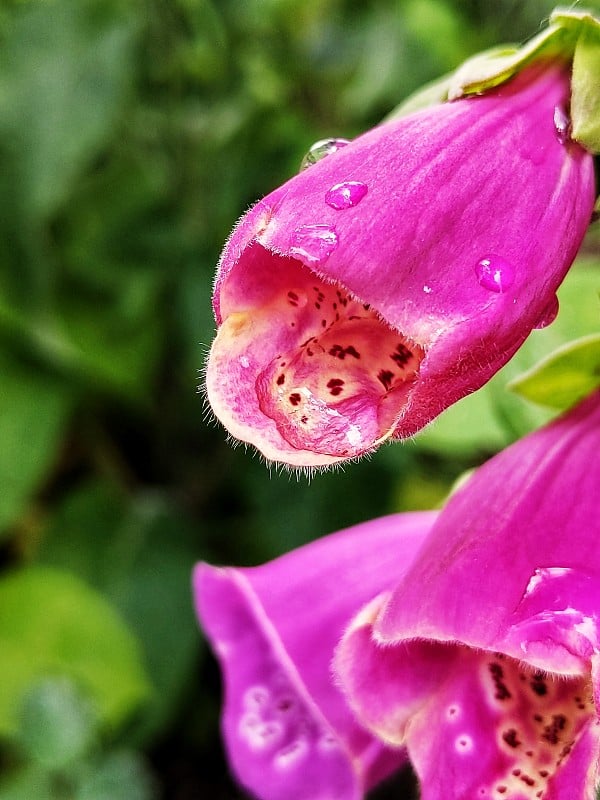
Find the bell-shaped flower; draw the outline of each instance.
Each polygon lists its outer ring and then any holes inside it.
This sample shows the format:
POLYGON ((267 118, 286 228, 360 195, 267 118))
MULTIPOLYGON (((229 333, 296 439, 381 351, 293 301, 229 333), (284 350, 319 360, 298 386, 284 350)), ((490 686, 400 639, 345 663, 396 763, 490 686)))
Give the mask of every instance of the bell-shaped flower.
POLYGON ((533 328, 547 323, 557 288, 573 260, 591 217, 595 194, 592 156, 569 137, 569 63, 542 60, 484 94, 445 102, 384 123, 350 143, 333 140, 307 162, 317 161, 257 204, 240 220, 221 257, 213 301, 218 330, 208 361, 206 379, 208 398, 216 415, 234 437, 256 446, 267 459, 303 467, 327 465, 374 450, 384 439, 411 436, 452 403, 483 385, 516 351, 533 328))
POLYGON ((334 649, 348 623, 365 601, 385 588, 389 588, 408 567, 436 516, 432 511, 385 517, 329 536, 256 568, 219 568, 199 563, 193 576, 198 617, 222 666, 224 686, 223 735, 231 768, 241 784, 262 800, 359 800, 367 789, 406 762, 405 750, 387 748, 357 723, 330 672, 334 649))
POLYGON ((359 718, 387 744, 405 745, 420 779, 422 800, 594 800, 600 753, 600 393, 596 392, 568 415, 520 441, 484 465, 448 503, 406 575, 392 593, 382 594, 363 609, 349 628, 336 655, 336 670, 359 718))

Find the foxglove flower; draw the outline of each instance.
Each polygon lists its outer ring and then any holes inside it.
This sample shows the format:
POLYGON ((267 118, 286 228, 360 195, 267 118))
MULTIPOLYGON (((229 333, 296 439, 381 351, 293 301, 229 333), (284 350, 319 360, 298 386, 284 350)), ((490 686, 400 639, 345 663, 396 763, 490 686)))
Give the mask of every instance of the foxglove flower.
POLYGON ((482 94, 439 104, 383 124, 350 143, 333 142, 329 154, 259 202, 240 220, 222 255, 215 284, 214 309, 219 329, 207 365, 207 393, 214 412, 233 436, 256 446, 266 458, 302 467, 328 465, 372 451, 385 439, 413 435, 449 405, 483 385, 512 356, 533 328, 547 323, 555 304, 555 292, 574 258, 591 217, 595 194, 592 156, 569 137, 569 63, 541 59, 501 85, 482 94))
POLYGON ((405 746, 421 780, 422 800, 537 800, 594 800, 600 752, 600 505, 600 396, 598 392, 566 416, 512 446, 483 466, 444 508, 411 568, 393 592, 374 599, 354 620, 337 652, 336 667, 358 717, 386 743, 405 746))
POLYGON ((257 568, 216 568, 202 563, 195 569, 194 584, 198 616, 222 665, 225 693, 222 729, 231 766, 239 781, 261 800, 360 800, 364 791, 406 761, 404 751, 383 746, 355 721, 339 688, 333 683, 330 668, 334 648, 351 617, 368 598, 388 587, 404 572, 436 517, 433 512, 393 515, 329 536, 257 568))

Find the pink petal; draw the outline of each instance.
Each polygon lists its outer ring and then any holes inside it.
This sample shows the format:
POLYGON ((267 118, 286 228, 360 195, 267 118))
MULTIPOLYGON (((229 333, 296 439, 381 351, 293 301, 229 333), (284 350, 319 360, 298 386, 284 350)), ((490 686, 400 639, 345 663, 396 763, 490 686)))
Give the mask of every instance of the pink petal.
POLYGON ((327 537, 257 568, 216 568, 202 563, 195 568, 194 583, 198 615, 220 661, 225 685, 225 704, 221 723, 231 766, 241 783, 263 800, 359 800, 364 791, 405 762, 404 750, 385 748, 356 722, 340 690, 331 679, 330 664, 335 646, 352 614, 372 595, 389 586, 404 572, 436 517, 433 511, 386 517, 327 537))
POLYGON ((591 216, 595 195, 592 157, 576 144, 560 138, 554 125, 555 110, 569 105, 568 70, 549 65, 529 69, 505 85, 478 97, 443 104, 379 126, 296 176, 257 205, 242 219, 222 255, 213 298, 219 329, 208 364, 206 388, 215 413, 233 435, 256 446, 267 458, 299 466, 326 465, 370 451, 386 438, 412 435, 449 405, 482 385, 508 360, 543 317, 577 251, 591 216))
POLYGON ((412 565, 393 593, 367 606, 350 627, 336 656, 336 667, 350 701, 361 720, 387 742, 406 745, 421 780, 423 800, 494 798, 571 800, 576 797, 592 800, 597 776, 599 724, 597 709, 600 696, 598 618, 600 614, 600 519, 597 494, 600 481, 600 393, 595 393, 569 414, 520 441, 485 464, 448 503, 412 565))

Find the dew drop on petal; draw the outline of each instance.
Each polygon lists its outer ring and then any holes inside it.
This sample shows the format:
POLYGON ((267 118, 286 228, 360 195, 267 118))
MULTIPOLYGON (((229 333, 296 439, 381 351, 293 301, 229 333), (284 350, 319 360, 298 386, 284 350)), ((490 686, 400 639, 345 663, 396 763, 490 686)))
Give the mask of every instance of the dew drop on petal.
POLYGON ((301 162, 300 171, 304 170, 320 161, 324 158, 336 152, 349 144, 350 140, 342 138, 327 138, 316 142, 311 146, 301 162))
POLYGON ((558 298, 556 294, 544 310, 535 326, 536 329, 542 329, 548 327, 557 317, 559 309, 559 303, 558 298))
POLYGON ((347 209, 355 206, 365 197, 368 192, 368 188, 366 184, 356 181, 346 181, 332 186, 325 195, 325 201, 327 205, 337 210, 347 209))
POLYGON ((559 142, 563 145, 567 143, 570 137, 570 120, 564 109, 557 105, 554 110, 553 119, 555 128, 559 142))
POLYGON ((337 247, 338 241, 337 234, 330 226, 319 224, 300 226, 293 231, 291 239, 289 253, 300 258, 304 263, 310 266, 317 266, 325 262, 337 247))
POLYGON ((483 288, 496 293, 504 293, 513 285, 515 277, 515 271, 513 266, 503 258, 497 255, 489 255, 479 261, 476 266, 475 270, 478 282, 483 288))

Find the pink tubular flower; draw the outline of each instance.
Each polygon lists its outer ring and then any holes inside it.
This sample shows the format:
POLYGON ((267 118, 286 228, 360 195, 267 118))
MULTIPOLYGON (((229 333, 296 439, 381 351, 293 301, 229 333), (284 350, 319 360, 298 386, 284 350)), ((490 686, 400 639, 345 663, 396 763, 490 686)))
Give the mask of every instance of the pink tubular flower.
POLYGON ((223 668, 225 696, 222 727, 230 764, 239 781, 261 800, 360 800, 364 791, 406 761, 405 750, 386 748, 357 723, 331 676, 330 665, 334 649, 351 617, 368 598, 388 587, 404 572, 436 517, 433 511, 391 516, 357 526, 315 542, 260 567, 240 569, 197 565, 193 578, 198 615, 223 668))
POLYGON ((591 217, 594 201, 593 157, 568 137, 569 68, 558 63, 540 62, 484 95, 443 103, 379 126, 298 174, 251 209, 239 222, 222 255, 215 285, 214 308, 219 327, 207 366, 207 393, 214 412, 233 436, 255 445, 268 459, 303 467, 327 465, 374 450, 385 438, 411 436, 448 406, 481 386, 513 355, 532 329, 546 319, 557 289, 574 258, 591 217))
POLYGON ((571 413, 520 441, 487 463, 448 503, 406 575, 394 592, 374 600, 354 620, 336 654, 336 668, 357 716, 387 744, 405 745, 421 781, 421 800, 594 800, 600 750, 600 510, 600 393, 596 392, 571 413))

